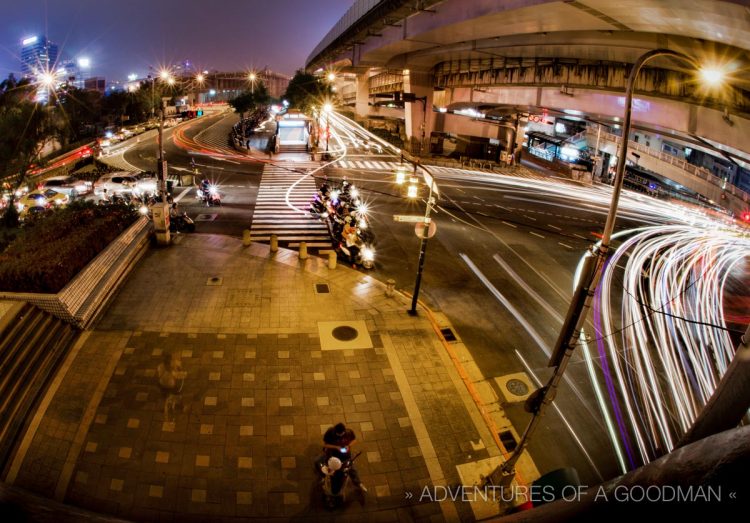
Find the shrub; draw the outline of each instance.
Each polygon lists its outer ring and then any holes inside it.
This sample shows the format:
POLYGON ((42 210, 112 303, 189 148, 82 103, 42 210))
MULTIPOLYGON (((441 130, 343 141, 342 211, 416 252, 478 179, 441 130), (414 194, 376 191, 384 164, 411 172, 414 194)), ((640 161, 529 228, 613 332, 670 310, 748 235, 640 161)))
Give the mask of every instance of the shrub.
POLYGON ((100 252, 137 219, 138 213, 132 208, 122 205, 97 206, 89 202, 75 202, 64 209, 60 209, 24 228, 0 255, 0 290, 18 292, 57 293, 100 252))

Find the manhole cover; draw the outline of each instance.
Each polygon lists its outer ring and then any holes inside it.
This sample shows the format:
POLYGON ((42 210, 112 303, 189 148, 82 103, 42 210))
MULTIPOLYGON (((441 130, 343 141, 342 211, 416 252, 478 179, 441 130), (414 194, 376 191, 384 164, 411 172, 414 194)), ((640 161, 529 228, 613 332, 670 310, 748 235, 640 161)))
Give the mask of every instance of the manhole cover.
POLYGON ((340 341, 350 341, 355 339, 358 335, 358 331, 352 327, 348 326, 340 326, 332 329, 332 336, 336 339, 340 341))
POLYGON ((316 283, 315 286, 316 293, 320 294, 325 293, 330 293, 330 290, 328 284, 322 283, 316 283))
POLYGON ((213 221, 219 215, 217 214, 207 214, 203 213, 205 214, 198 214, 194 219, 194 221, 213 221))
POLYGON ((506 387, 508 391, 517 396, 524 396, 528 394, 529 390, 528 386, 522 381, 517 379, 511 379, 506 382, 506 387))

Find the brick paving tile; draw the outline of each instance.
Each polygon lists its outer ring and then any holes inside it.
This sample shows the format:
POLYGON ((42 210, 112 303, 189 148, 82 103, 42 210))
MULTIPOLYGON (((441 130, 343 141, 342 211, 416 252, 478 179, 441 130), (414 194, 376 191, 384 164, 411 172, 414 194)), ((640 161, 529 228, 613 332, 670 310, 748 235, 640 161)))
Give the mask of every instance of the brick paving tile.
MULTIPOLYGON (((354 499, 336 517, 342 521, 443 521, 445 516, 438 504, 404 499, 405 488, 418 489, 431 481, 408 404, 419 411, 445 477, 455 477, 455 465, 488 455, 487 449, 470 445, 480 439, 448 371, 429 342, 435 336, 425 319, 405 319, 400 302, 383 298, 383 289, 364 276, 345 268, 330 271, 308 259, 309 270, 301 270, 297 258, 268 257, 266 247, 254 244, 246 250, 233 238, 194 234, 167 250, 150 250, 129 277, 83 347, 66 379, 90 379, 85 392, 90 398, 100 379, 106 385, 85 434, 67 492, 66 502, 127 519, 154 521, 219 521, 238 517, 295 519, 309 517, 329 520, 313 468, 326 429, 341 420, 356 431, 358 443, 352 449, 363 453, 355 463, 370 491, 364 506, 354 499), (365 320, 374 349, 321 350, 318 321, 365 320), (164 418, 165 396, 160 390, 156 370, 164 354, 179 354, 186 376, 170 419, 164 418), (400 388, 384 339, 389 339, 409 384, 408 394, 400 388), (105 355, 114 354, 115 346, 108 337, 118 337, 121 353, 107 376, 102 375, 105 355), (314 294, 314 283, 329 282, 332 296, 314 294), (160 296, 170 294, 176 314, 164 309, 160 296), (221 276, 222 285, 206 286, 207 278, 221 276), (165 324, 154 321, 161 314, 165 324)), ((52 495, 57 475, 46 480, 32 474, 31 464, 66 455, 71 442, 56 449, 38 446, 23 464, 26 483, 52 495)), ((63 423, 51 416, 44 430, 62 441, 74 437, 81 419, 63 423)), ((73 401, 76 384, 64 382, 56 401, 73 401)), ((459 507, 461 520, 470 521, 472 515, 459 507)))

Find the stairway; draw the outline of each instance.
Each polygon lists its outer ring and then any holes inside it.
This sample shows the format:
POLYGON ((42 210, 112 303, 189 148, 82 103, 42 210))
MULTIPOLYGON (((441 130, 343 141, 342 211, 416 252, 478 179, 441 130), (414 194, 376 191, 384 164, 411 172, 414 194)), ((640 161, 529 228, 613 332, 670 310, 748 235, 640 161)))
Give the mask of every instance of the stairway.
POLYGON ((79 332, 75 327, 30 304, 24 302, 16 305, 4 316, 0 320, 0 469, 2 473, 0 477, 4 477, 16 447, 20 441, 30 418, 56 371, 79 332))
POLYGON ((307 143, 279 143, 279 153, 289 153, 293 152, 298 153, 307 153, 307 143))

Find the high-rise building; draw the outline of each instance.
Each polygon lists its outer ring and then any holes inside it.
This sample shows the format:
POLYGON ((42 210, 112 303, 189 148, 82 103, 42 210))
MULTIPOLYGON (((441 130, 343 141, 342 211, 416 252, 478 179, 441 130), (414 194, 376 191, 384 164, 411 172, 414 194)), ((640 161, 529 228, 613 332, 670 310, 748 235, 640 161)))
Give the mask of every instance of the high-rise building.
POLYGON ((46 36, 39 36, 37 35, 26 38, 21 42, 22 46, 21 50, 22 72, 25 77, 30 77, 44 71, 51 71, 56 65, 58 57, 58 46, 47 39, 46 36))

